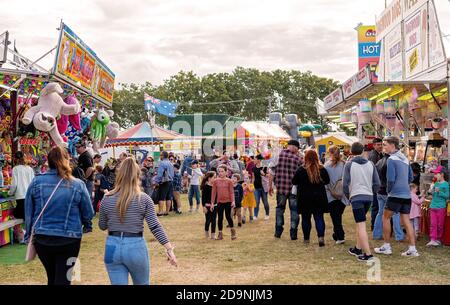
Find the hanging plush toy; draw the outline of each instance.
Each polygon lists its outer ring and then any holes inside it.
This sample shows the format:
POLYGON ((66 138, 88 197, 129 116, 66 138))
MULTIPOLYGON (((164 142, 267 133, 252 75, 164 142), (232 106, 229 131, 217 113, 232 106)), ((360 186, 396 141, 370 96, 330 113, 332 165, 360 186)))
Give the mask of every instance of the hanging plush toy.
POLYGON ((48 133, 56 145, 61 146, 67 146, 67 143, 64 142, 58 130, 56 123, 56 119, 60 114, 71 115, 78 113, 80 110, 80 105, 77 103, 73 105, 66 105, 60 95, 63 91, 59 84, 53 82, 47 84, 42 91, 37 105, 30 108, 25 114, 22 120, 24 124, 28 125, 32 122, 37 129, 48 133))
POLYGON ((98 149, 102 148, 102 143, 106 142, 107 132, 107 126, 110 122, 111 118, 115 113, 111 110, 104 110, 94 110, 95 114, 92 120, 90 129, 90 133, 93 145, 93 150, 98 154, 98 149))
MULTIPOLYGON (((69 121, 72 127, 79 131, 81 130, 80 117, 80 113, 75 113, 77 114, 70 115, 70 116, 62 114, 61 115, 60 119, 57 120, 57 124, 58 130, 61 135, 65 134, 67 130, 69 121)), ((74 95, 70 95, 65 99, 65 103, 68 105, 75 105, 80 103, 78 101, 74 95)))
POLYGON ((89 130, 91 122, 91 118, 95 115, 94 114, 93 112, 89 112, 87 109, 83 108, 83 110, 81 113, 81 129, 83 133, 87 133, 89 130))
POLYGON ((92 118, 91 129, 91 136, 93 140, 99 141, 105 138, 106 136, 106 127, 110 122, 110 117, 115 113, 111 110, 95 110, 96 115, 92 118))

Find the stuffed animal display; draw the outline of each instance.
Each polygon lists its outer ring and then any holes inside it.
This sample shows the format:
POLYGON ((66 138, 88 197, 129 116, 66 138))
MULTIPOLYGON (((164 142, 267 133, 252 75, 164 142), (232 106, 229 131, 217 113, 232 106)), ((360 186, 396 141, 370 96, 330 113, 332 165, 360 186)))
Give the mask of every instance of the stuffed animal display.
MULTIPOLYGON (((60 119, 57 120, 57 124, 58 130, 61 135, 65 134, 67 130, 69 122, 73 128, 79 131, 81 131, 80 115, 81 114, 78 113, 71 115, 70 116, 62 114, 61 115, 60 119)), ((79 104, 79 103, 75 96, 71 95, 65 99, 66 104, 69 105, 74 105, 79 104)))
POLYGON ((112 122, 111 119, 114 114, 113 110, 96 110, 96 113, 92 119, 91 130, 91 135, 93 146, 94 152, 99 153, 99 149, 104 147, 107 138, 116 138, 119 133, 119 126, 116 122, 112 122))
POLYGON ((48 133, 56 145, 65 147, 68 145, 63 140, 58 130, 56 122, 57 118, 60 114, 67 115, 73 115, 80 112, 80 106, 78 103, 71 105, 66 104, 60 95, 64 92, 59 83, 51 82, 46 85, 42 91, 37 105, 30 108, 24 115, 22 122, 26 125, 33 123, 37 130, 48 132, 48 133))
POLYGON ((31 107, 23 116, 22 121, 25 125, 29 125, 32 121, 37 130, 48 132, 53 141, 57 146, 67 146, 67 143, 64 142, 58 130, 56 123, 56 119, 60 114, 69 115, 80 113, 80 106, 78 103, 71 105, 66 104, 60 95, 64 92, 58 83, 49 83, 42 90, 41 95, 36 106, 31 107))

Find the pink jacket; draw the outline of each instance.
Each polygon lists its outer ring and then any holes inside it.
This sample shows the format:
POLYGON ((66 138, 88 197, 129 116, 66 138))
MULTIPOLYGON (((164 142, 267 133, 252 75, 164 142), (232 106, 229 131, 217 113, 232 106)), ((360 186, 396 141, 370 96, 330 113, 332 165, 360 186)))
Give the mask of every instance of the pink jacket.
POLYGON ((421 216, 421 206, 425 199, 425 197, 419 198, 416 193, 411 192, 411 201, 412 201, 410 213, 410 219, 416 218, 421 216))

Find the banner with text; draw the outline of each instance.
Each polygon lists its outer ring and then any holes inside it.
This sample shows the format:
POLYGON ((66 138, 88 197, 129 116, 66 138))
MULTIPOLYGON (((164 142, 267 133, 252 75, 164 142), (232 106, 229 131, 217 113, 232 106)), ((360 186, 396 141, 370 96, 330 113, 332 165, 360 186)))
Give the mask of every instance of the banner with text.
POLYGON ((444 64, 446 63, 446 57, 435 7, 433 0, 394 0, 376 20, 376 41, 381 42, 378 81, 428 80, 432 78, 436 80, 443 79, 447 76, 447 70, 444 64), (443 67, 435 67, 441 65, 443 67))
POLYGON ((99 99, 105 103, 111 105, 113 97, 115 75, 79 37, 66 25, 62 22, 54 69, 54 74, 84 89, 94 97, 99 99))
POLYGON ((379 62, 380 50, 380 43, 376 43, 376 32, 374 24, 369 26, 358 26, 358 50, 359 64, 358 68, 359 70, 363 68, 368 65, 370 66, 370 70, 372 74, 373 81, 377 81, 377 67, 379 62))

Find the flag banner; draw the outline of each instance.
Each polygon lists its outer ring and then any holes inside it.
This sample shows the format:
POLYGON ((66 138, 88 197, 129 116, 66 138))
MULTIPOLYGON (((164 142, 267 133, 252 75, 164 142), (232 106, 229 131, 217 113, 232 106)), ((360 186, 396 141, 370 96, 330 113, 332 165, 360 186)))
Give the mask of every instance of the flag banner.
POLYGON ((152 111, 163 115, 169 117, 176 117, 175 113, 178 106, 178 104, 154 98, 146 93, 144 93, 144 106, 146 111, 152 111))

